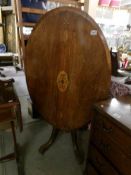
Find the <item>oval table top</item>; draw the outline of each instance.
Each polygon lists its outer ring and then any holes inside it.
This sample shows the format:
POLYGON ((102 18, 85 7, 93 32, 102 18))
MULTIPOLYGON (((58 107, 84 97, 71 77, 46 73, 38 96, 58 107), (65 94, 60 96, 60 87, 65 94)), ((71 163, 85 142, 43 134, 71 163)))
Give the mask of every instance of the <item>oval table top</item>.
POLYGON ((59 129, 69 130, 78 128, 88 123, 93 115, 92 106, 94 102, 104 99, 108 97, 111 76, 110 55, 105 39, 99 27, 89 15, 79 9, 70 7, 61 7, 50 11, 45 14, 38 23, 32 33, 26 48, 26 56, 24 61, 27 84, 31 98, 35 107, 45 120, 46 120, 55 127, 59 129))

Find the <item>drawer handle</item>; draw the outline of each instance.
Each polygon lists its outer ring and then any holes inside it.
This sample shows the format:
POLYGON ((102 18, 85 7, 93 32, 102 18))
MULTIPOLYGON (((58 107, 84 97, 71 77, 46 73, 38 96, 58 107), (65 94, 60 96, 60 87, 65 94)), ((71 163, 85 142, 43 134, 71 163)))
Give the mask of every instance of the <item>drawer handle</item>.
POLYGON ((112 132, 113 129, 111 128, 113 127, 107 128, 103 123, 103 130, 108 133, 112 132))

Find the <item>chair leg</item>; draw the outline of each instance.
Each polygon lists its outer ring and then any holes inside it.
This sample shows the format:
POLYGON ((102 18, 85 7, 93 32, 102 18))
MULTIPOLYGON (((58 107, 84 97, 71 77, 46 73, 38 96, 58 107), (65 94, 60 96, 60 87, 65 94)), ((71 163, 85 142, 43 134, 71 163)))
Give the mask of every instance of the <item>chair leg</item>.
POLYGON ((17 166, 18 170, 18 175, 24 175, 24 172, 22 167, 20 163, 18 151, 18 147, 16 139, 15 128, 14 122, 12 120, 11 122, 10 125, 11 123, 11 128, 13 137, 14 147, 14 152, 2 157, 0 157, 0 163, 2 163, 12 160, 16 159, 17 166))
POLYGON ((14 123, 12 120, 11 123, 10 122, 12 131, 14 144, 15 151, 14 152, 2 157, 0 157, 0 163, 6 162, 10 160, 12 160, 16 158, 16 150, 17 148, 16 143, 16 139, 14 127, 14 123))
POLYGON ((14 145, 14 149, 16 161, 18 158, 18 151, 16 138, 15 129, 14 123, 15 122, 11 121, 11 126, 13 137, 14 145))
POLYGON ((11 125, 13 137, 14 143, 14 152, 16 160, 18 172, 18 175, 24 175, 24 170, 20 161, 19 153, 18 149, 18 145, 16 140, 15 127, 14 123, 15 122, 11 121, 11 125))

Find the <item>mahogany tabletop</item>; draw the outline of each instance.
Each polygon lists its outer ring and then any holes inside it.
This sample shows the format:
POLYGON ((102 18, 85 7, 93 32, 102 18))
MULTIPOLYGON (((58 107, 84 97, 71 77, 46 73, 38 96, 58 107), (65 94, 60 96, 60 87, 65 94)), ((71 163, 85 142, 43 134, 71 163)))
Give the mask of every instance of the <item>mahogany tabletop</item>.
POLYGON ((108 97, 111 77, 110 54, 104 37, 99 27, 93 19, 86 13, 76 8, 70 7, 60 7, 46 13, 40 20, 33 31, 26 47, 26 56, 24 62, 27 83, 30 95, 34 105, 43 118, 55 127, 59 129, 71 130, 82 126, 89 122, 93 114, 92 106, 94 102, 104 99, 108 97))

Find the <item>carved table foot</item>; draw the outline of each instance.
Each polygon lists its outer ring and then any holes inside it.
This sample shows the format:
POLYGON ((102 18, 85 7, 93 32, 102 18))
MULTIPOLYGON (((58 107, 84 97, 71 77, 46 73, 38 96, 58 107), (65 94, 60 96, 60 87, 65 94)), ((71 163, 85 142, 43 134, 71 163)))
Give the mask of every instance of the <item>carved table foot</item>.
POLYGON ((44 144, 40 146, 39 151, 41 154, 45 154, 44 153, 48 148, 49 150, 49 147, 53 144, 56 139, 57 136, 59 132, 59 129, 53 128, 51 135, 47 143, 44 144))

